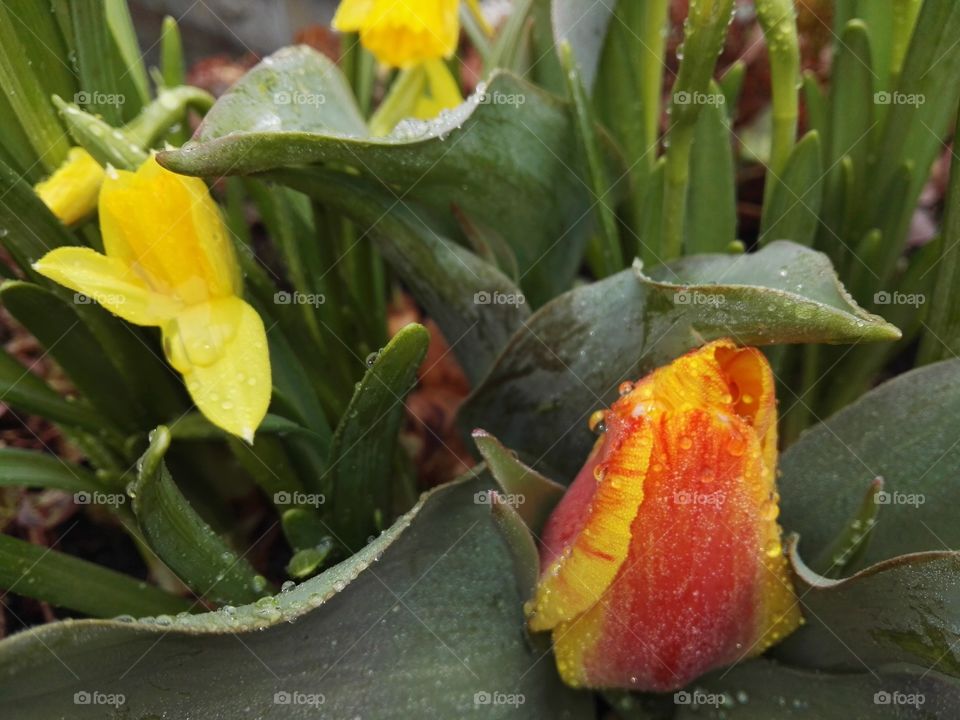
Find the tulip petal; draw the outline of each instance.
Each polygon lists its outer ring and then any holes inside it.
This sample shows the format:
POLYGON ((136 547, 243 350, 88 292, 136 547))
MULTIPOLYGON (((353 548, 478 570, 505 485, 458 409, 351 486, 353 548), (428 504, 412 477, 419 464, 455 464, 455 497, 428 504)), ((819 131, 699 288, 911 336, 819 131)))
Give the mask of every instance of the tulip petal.
POLYGON ((802 620, 782 552, 775 485, 776 417, 773 375, 761 352, 720 340, 674 361, 625 391, 604 417, 605 431, 589 460, 543 529, 542 578, 528 610, 531 630, 552 629, 558 669, 568 685, 664 691, 681 687, 709 670, 756 655, 794 630, 802 620))
POLYGON ((190 307, 163 328, 165 352, 172 365, 182 374, 191 397, 201 412, 214 424, 230 433, 252 442, 254 433, 267 412, 272 387, 270 361, 265 329, 261 318, 251 306, 239 298, 229 297, 190 307))
POLYGON ((100 193, 100 220, 106 254, 141 270, 146 282, 158 292, 175 295, 187 305, 239 293, 241 286, 239 268, 227 231, 216 205, 202 180, 178 175, 161 167, 153 157, 134 172, 110 170, 100 193))
POLYGON ((97 302, 112 313, 136 325, 149 326, 160 326, 179 312, 182 306, 175 300, 154 292, 129 267, 119 260, 105 256, 89 248, 73 247, 61 247, 48 253, 32 266, 38 273, 97 302))

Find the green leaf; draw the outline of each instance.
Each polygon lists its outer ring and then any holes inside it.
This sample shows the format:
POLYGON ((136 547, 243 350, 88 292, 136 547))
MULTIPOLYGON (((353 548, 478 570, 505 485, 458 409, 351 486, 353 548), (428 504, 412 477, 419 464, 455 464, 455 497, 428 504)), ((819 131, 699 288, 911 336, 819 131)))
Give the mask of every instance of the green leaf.
POLYGON ((777 242, 754 254, 692 256, 652 270, 649 277, 633 269, 564 294, 532 316, 512 338, 488 376, 477 387, 460 412, 464 429, 483 427, 496 435, 504 444, 534 459, 533 468, 542 469, 541 462, 563 473, 551 476, 568 483, 587 455, 592 439, 585 425, 590 412, 610 404, 621 381, 635 379, 705 341, 728 336, 741 343, 757 345, 818 342, 841 343, 898 339, 900 333, 881 319, 862 310, 845 294, 825 255, 790 243, 777 242))
POLYGON ((56 456, 37 452, 12 448, 0 448, 0 486, 9 486, 63 490, 67 492, 96 492, 101 490, 102 486, 93 473, 85 468, 66 461, 56 456))
POLYGON ((181 36, 176 18, 167 15, 163 20, 161 32, 160 49, 160 68, 165 88, 174 88, 185 84, 186 67, 181 36))
POLYGON ((956 428, 960 418, 960 361, 954 360, 923 367, 888 381, 807 433, 785 452, 780 463, 781 523, 786 530, 800 533, 804 555, 813 559, 826 550, 848 519, 856 514, 866 487, 877 477, 884 478, 884 503, 862 563, 870 564, 909 553, 960 547, 960 526, 955 521, 954 509, 960 501, 960 485, 953 481, 960 473, 960 447, 956 443, 956 428))
POLYGON ((0 396, 5 404, 13 410, 41 416, 53 422, 71 426, 78 426, 99 436, 108 422, 83 401, 74 401, 63 398, 38 377, 5 352, 0 352, 0 396))
POLYGON ((560 48, 561 62, 567 78, 568 94, 572 101, 575 131, 582 163, 590 190, 595 199, 594 214, 597 220, 598 230, 588 251, 592 270, 597 277, 605 277, 622 269, 624 265, 620 243, 616 212, 612 206, 611 185, 601 150, 592 109, 583 85, 569 43, 563 42, 560 48))
POLYGON ((523 628, 522 596, 513 574, 522 562, 535 573, 535 557, 515 556, 489 506, 474 504, 473 495, 491 487, 489 480, 472 480, 438 488, 357 555, 293 589, 258 604, 190 617, 131 623, 89 621, 48 625, 0 642, 0 674, 7 689, 4 698, 23 720, 68 716, 77 720, 102 717, 103 707, 74 704, 75 691, 124 692, 129 717, 147 716, 233 718, 249 714, 264 718, 295 720, 323 715, 397 720, 410 718, 519 717, 591 720, 595 714, 592 694, 570 690, 559 681, 552 660, 529 647, 523 628), (522 694, 525 704, 479 706, 487 693, 522 694), (320 707, 306 703, 277 704, 276 693, 324 696, 320 707), (59 661, 47 650, 55 646, 59 661), (64 663, 79 676, 69 675, 64 663))
MULTIPOLYGON (((340 71, 325 57, 303 46, 279 51, 254 68, 212 108, 191 144, 159 156, 161 164, 184 174, 211 176, 247 174, 285 168, 321 165, 342 171, 344 179, 355 178, 361 185, 390 193, 398 207, 415 202, 439 218, 450 218, 450 205, 458 205, 467 215, 488 224, 511 241, 531 303, 541 303, 568 287, 579 266, 588 223, 580 222, 589 207, 586 191, 574 168, 573 128, 567 104, 510 74, 495 74, 482 96, 475 96, 434 123, 404 123, 387 138, 370 138, 340 71)), ((332 198, 317 197, 324 204, 332 198)))
POLYGON ((785 239, 807 246, 812 246, 819 223, 819 213, 823 194, 821 149, 819 136, 816 131, 811 131, 804 136, 791 152, 781 177, 767 197, 764 204, 759 243, 765 245, 774 240, 785 239))
POLYGON ((521 518, 535 535, 539 535, 551 512, 563 495, 564 487, 525 465, 493 436, 481 429, 476 429, 471 433, 475 443, 485 462, 488 469, 505 493, 505 502, 515 508, 521 518))
MULTIPOLYGON (((731 137, 726 108, 719 103, 704 106, 697 120, 693 143, 687 204, 686 234, 684 244, 686 254, 723 252, 736 238, 736 217, 735 176, 731 137)), ((726 97, 716 83, 711 83, 709 96, 721 100, 726 97)))
POLYGON ((150 447, 139 461, 138 475, 130 490, 133 501, 133 509, 145 540, 158 557, 172 569, 183 582, 201 597, 224 603, 251 602, 263 595, 268 588, 266 580, 257 574, 243 555, 237 555, 207 524, 189 504, 172 480, 163 459, 170 442, 170 432, 161 425, 152 434, 150 447))
POLYGON ((676 709, 673 720, 697 720, 704 717, 737 720, 858 720, 949 720, 960 697, 960 687, 955 680, 917 665, 897 664, 867 671, 861 666, 856 674, 833 674, 787 667, 765 659, 757 659, 706 676, 687 689, 689 703, 673 703, 669 706, 676 709), (701 700, 700 706, 693 703, 695 697, 701 700), (704 705, 703 699, 713 700, 704 705))
MULTIPOLYGON (((46 63, 35 68, 31 66, 33 54, 25 49, 24 44, 31 35, 23 30, 23 26, 10 18, 10 12, 16 12, 15 8, 9 8, 0 4, 0 88, 13 115, 25 134, 33 151, 33 158, 50 173, 66 158, 69 147, 69 143, 55 111, 49 100, 51 92, 45 82, 48 78, 36 74, 46 63)), ((50 80, 57 81, 55 74, 50 80)), ((6 124, 3 135, 7 134, 6 124)))
POLYGON ((818 669, 855 672, 896 662, 915 663, 952 676, 960 676, 960 658, 953 648, 960 639, 960 586, 956 580, 960 573, 960 552, 917 553, 884 561, 843 580, 830 580, 809 569, 800 559, 795 540, 788 548, 795 576, 795 585, 806 623, 775 650, 777 658, 791 664, 818 669))
MULTIPOLYGON (((98 411, 121 427, 131 431, 142 428, 146 411, 139 398, 133 395, 102 346, 83 322, 74 307, 50 291, 33 284, 16 281, 9 281, 0 288, 0 299, 9 312, 32 333, 46 350, 66 372, 77 388, 98 411)), ((88 298, 77 293, 74 302, 91 302, 88 298)))
POLYGON ((0 585, 8 592, 33 598, 89 615, 106 618, 124 614, 150 614, 188 611, 192 606, 187 600, 170 594, 144 582, 58 551, 23 541, 0 533, 0 585))
POLYGON ((429 332, 422 325, 412 324, 402 329, 374 359, 368 361, 369 368, 354 395, 334 435, 326 485, 330 488, 328 499, 332 508, 328 521, 334 530, 335 538, 349 550, 355 552, 364 546, 368 536, 388 523, 393 513, 393 480, 391 470, 398 432, 404 411, 403 399, 416 383, 417 372, 426 353, 429 342, 429 332))
POLYGON ((148 82, 127 5, 125 0, 74 0, 70 4, 82 91, 78 97, 79 103, 114 127, 133 119, 149 98, 148 82))
POLYGON ((148 155, 121 130, 109 124, 98 116, 81 110, 76 104, 67 102, 54 95, 53 100, 76 144, 87 150, 94 159, 103 166, 111 165, 121 170, 134 170, 146 161, 148 155))
POLYGON ((34 192, 33 188, 19 173, 0 161, 0 194, 3 198, 0 208, 0 241, 27 277, 37 277, 31 266, 50 250, 64 245, 75 244, 71 235, 34 192))
POLYGON ((318 197, 326 197, 329 204, 346 214, 359 225, 361 234, 371 234, 384 257, 439 326, 471 382, 476 383, 486 374, 514 331, 521 326, 530 313, 525 296, 513 282, 493 266, 447 238, 405 207, 398 207, 391 195, 364 186, 355 180, 330 174, 292 177, 287 172, 282 176, 286 183, 318 197))

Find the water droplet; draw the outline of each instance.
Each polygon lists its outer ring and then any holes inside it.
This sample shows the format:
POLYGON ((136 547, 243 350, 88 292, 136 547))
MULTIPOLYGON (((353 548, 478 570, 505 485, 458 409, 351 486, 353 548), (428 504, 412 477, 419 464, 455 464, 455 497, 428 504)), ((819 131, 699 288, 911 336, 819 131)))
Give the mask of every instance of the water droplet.
POLYGON ((371 353, 366 357, 365 364, 369 367, 373 367, 375 363, 376 363, 380 356, 380 351, 376 351, 371 353))
POLYGON ((605 410, 596 410, 590 417, 588 421, 588 426, 591 431, 597 434, 603 434, 606 430, 606 426, 605 422, 606 412, 605 410))
POLYGON ((284 582, 281 586, 281 592, 287 592, 291 590, 295 587, 296 583, 289 580, 284 582))
POLYGON ((621 397, 631 392, 634 388, 634 383, 629 381, 625 381, 619 385, 618 392, 621 397))
POLYGON ((692 447, 693 443, 690 437, 685 436, 680 439, 679 444, 682 449, 688 450, 692 447))

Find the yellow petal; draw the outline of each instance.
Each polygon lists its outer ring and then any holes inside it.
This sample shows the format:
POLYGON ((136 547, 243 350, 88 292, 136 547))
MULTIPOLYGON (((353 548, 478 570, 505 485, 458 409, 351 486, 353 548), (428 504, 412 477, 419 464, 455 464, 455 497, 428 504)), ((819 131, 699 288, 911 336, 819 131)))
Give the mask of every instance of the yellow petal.
POLYGON ((374 0, 371 8, 369 4, 359 4, 345 13, 345 18, 356 19, 362 9, 367 11, 358 26, 362 43, 382 63, 393 67, 407 68, 431 59, 450 57, 456 49, 459 36, 459 0, 374 0))
POLYGON ((179 312, 182 306, 175 300, 154 292, 128 267, 121 261, 101 254, 89 248, 73 247, 63 247, 51 251, 32 266, 38 273, 83 295, 76 300, 81 303, 95 301, 114 314, 136 325, 151 326, 160 326, 179 312))
POLYGON ((374 7, 374 0, 343 0, 338 7, 332 22, 332 27, 337 30, 343 32, 351 32, 359 30, 363 25, 365 20, 370 14, 374 7))
POLYGON ((67 159, 49 178, 35 186, 36 193, 47 206, 64 224, 71 225, 93 213, 97 206, 97 199, 104 177, 104 170, 90 154, 82 148, 74 147, 69 151, 67 159))
POLYGON ((193 305, 215 298, 238 294, 241 286, 240 271, 227 230, 215 203, 202 180, 178 175, 163 168, 152 157, 135 172, 110 171, 100 194, 100 220, 106 254, 136 268, 152 288, 161 293, 176 296, 186 304, 193 305))
POLYGON ((451 73, 449 68, 443 60, 436 59, 425 62, 422 66, 426 74, 427 79, 426 92, 418 99, 414 111, 413 116, 419 119, 426 120, 434 119, 441 111, 457 107, 463 100, 458 83, 451 73))
POLYGON ((169 361, 183 375, 188 391, 200 411, 215 425, 250 442, 267 411, 272 387, 269 354, 265 330, 261 318, 251 306, 238 297, 228 297, 190 307, 163 328, 164 348, 169 361))

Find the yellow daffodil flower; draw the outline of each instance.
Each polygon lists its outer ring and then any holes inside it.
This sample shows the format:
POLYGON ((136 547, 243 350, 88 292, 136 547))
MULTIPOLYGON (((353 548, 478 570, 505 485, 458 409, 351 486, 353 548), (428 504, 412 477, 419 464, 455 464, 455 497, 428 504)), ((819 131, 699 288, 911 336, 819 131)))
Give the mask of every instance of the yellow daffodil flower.
MULTIPOLYGON (((362 44, 384 65, 401 68, 410 68, 431 59, 449 58, 457 48, 460 26, 458 14, 461 0, 342 0, 333 20, 333 27, 342 32, 358 32, 362 44)), ((468 0, 468 5, 481 26, 489 33, 477 0, 468 0)))
POLYGON ((96 160, 85 150, 79 147, 74 147, 69 151, 67 159, 50 177, 36 185, 34 189, 46 206, 66 225, 72 225, 96 211, 99 192, 104 179, 104 170, 96 160))
POLYGON ((333 25, 339 31, 359 33, 362 44, 382 63, 393 67, 408 68, 430 59, 450 57, 456 49, 459 36, 459 0, 343 0, 334 16, 333 25))
POLYGON ((38 273, 94 299, 112 313, 136 325, 161 327, 164 352, 171 365, 183 375, 187 389, 200 411, 215 425, 250 442, 270 403, 271 375, 265 328, 257 312, 241 298, 242 284, 239 266, 224 222, 203 181, 166 171, 152 157, 135 172, 108 170, 98 200, 105 255, 85 247, 62 247, 49 252, 33 266, 38 273))

